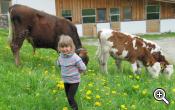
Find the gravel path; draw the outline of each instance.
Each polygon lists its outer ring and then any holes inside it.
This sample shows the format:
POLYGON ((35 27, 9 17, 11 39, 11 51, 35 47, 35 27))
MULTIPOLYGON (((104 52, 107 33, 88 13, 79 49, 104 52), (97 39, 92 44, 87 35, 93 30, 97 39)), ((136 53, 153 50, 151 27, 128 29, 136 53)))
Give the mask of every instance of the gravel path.
MULTIPOLYGON (((164 39, 152 40, 152 41, 156 42, 162 49, 163 50, 163 54, 165 55, 168 60, 169 61, 174 64, 175 64, 175 38, 162 38, 164 39)), ((98 46, 99 44, 97 40, 91 39, 89 39, 84 42, 82 42, 84 46, 85 45, 91 45, 98 46)))
POLYGON ((163 52, 168 60, 172 63, 175 64, 175 38, 165 38, 167 39, 153 40, 155 42, 162 48, 163 52))

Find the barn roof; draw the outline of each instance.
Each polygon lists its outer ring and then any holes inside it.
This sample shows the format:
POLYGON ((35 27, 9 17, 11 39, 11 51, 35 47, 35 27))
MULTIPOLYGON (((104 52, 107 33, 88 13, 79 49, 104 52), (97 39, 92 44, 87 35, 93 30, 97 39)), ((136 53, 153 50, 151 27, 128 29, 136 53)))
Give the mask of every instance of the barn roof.
POLYGON ((175 0, 157 0, 155 1, 166 2, 171 3, 175 3, 175 0))

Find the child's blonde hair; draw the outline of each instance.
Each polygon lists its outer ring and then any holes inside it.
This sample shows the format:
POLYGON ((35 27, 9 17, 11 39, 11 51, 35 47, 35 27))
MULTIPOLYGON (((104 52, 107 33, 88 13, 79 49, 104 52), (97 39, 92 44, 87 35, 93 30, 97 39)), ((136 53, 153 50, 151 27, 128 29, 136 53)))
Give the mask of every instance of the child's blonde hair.
POLYGON ((75 47, 74 43, 72 39, 69 35, 62 35, 61 34, 60 39, 58 43, 58 50, 63 47, 67 47, 70 46, 71 47, 73 52, 75 51, 75 47))

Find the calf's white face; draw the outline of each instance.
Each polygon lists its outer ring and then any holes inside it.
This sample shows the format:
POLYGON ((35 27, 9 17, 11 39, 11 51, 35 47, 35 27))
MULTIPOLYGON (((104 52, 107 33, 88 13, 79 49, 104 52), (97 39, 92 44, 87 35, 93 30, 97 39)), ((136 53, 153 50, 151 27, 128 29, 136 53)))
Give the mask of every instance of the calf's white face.
POLYGON ((167 65, 168 66, 164 69, 164 73, 166 73, 170 79, 171 74, 174 72, 173 65, 167 65))
POLYGON ((158 77, 161 70, 161 66, 159 62, 155 62, 157 63, 154 63, 154 65, 150 67, 151 66, 147 67, 147 68, 150 73, 151 73, 152 77, 156 78, 157 77, 158 77))

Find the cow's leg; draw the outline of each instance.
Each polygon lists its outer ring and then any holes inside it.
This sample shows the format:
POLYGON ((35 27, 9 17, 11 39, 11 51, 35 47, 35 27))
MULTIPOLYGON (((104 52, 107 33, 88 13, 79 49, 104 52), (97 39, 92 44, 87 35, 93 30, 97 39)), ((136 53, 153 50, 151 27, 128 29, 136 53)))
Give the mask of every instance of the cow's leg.
POLYGON ((36 48, 34 46, 33 49, 33 55, 35 55, 36 48))
POLYGON ((121 66, 122 60, 118 58, 117 59, 116 57, 115 62, 117 69, 121 70, 121 66))
POLYGON ((107 68, 107 63, 109 55, 109 52, 101 52, 99 56, 100 68, 102 72, 107 73, 108 73, 107 68))
POLYGON ((101 47, 100 45, 98 52, 100 53, 98 53, 99 59, 98 58, 100 66, 100 70, 105 73, 108 73, 107 68, 107 64, 109 56, 109 51, 107 48, 105 51, 105 47, 101 47))
POLYGON ((133 73, 137 74, 138 70, 137 63, 135 60, 135 62, 130 65, 132 65, 133 73))
POLYGON ((19 55, 19 51, 22 45, 25 38, 25 35, 22 33, 24 32, 20 33, 18 34, 20 35, 16 35, 14 36, 10 45, 13 55, 14 56, 16 65, 19 65, 20 63, 19 55))
POLYGON ((136 72, 137 74, 141 74, 141 72, 143 65, 140 61, 137 61, 137 71, 136 72))
POLYGON ((21 46, 13 43, 11 44, 11 48, 13 55, 14 56, 16 65, 19 65, 20 63, 19 55, 19 51, 21 46))
POLYGON ((10 44, 13 55, 14 56, 16 65, 19 65, 20 64, 19 57, 19 49, 18 45, 17 45, 13 43, 10 44))

